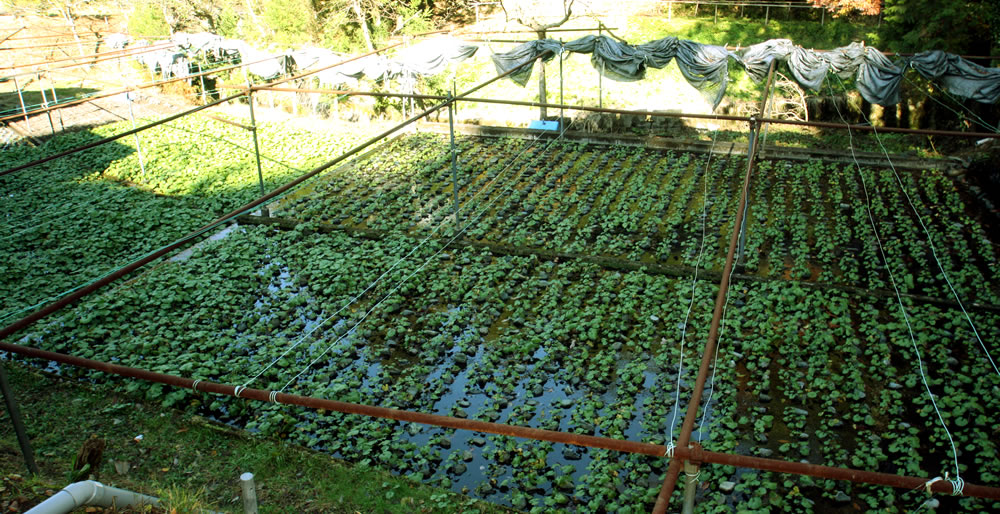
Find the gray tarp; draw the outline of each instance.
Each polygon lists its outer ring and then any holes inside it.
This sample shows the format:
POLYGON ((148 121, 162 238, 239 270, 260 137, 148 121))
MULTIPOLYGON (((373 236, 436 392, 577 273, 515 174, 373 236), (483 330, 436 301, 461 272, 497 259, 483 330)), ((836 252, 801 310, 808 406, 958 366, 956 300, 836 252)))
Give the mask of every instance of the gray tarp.
POLYGON ((1000 99, 1000 68, 987 68, 971 62, 956 55, 935 50, 919 53, 910 58, 907 64, 926 78, 939 81, 950 93, 961 97, 970 98, 983 103, 997 103, 1000 99))
MULTIPOLYGON (((784 62, 799 85, 819 92, 828 73, 835 73, 842 78, 854 77, 859 91, 868 102, 884 105, 898 104, 901 79, 908 66, 927 78, 937 81, 951 94, 985 103, 1000 103, 1000 69, 983 67, 955 55, 939 51, 924 52, 895 63, 876 49, 856 42, 830 51, 807 50, 786 39, 769 40, 749 47, 738 55, 720 47, 669 37, 634 46, 606 36, 589 35, 563 44, 551 39, 535 40, 519 45, 509 52, 491 55, 499 75, 524 64, 509 78, 523 87, 531 76, 534 61, 540 56, 547 61, 565 51, 591 54, 591 62, 598 72, 615 81, 634 81, 644 79, 647 67, 661 69, 675 59, 680 70, 688 82, 700 91, 717 107, 725 92, 728 80, 728 59, 739 61, 754 80, 762 80, 772 60, 784 62)), ((405 50, 393 61, 377 55, 342 65, 317 74, 322 84, 336 85, 366 76, 374 81, 397 78, 412 82, 415 77, 438 74, 449 62, 463 60, 473 55, 478 47, 450 38, 438 38, 419 43, 405 50)), ((269 56, 238 40, 223 39, 208 33, 189 34, 177 33, 173 38, 184 50, 182 54, 169 50, 135 57, 145 66, 169 76, 187 76, 188 70, 187 55, 201 53, 220 59, 240 58, 242 62, 251 62, 269 56)), ((287 72, 288 61, 293 60, 300 69, 331 64, 341 57, 322 49, 306 49, 290 53, 274 55, 272 59, 249 67, 249 73, 268 79, 287 72)))
POLYGON ((442 37, 423 41, 400 51, 394 61, 400 63, 405 71, 420 76, 428 76, 435 75, 444 70, 450 62, 462 61, 474 55, 478 49, 477 46, 465 43, 451 37, 442 37))
POLYGON ((454 38, 437 38, 419 43, 402 51, 396 58, 391 60, 379 55, 374 55, 346 63, 317 73, 320 84, 333 86, 358 80, 364 77, 377 81, 399 78, 411 86, 417 76, 427 76, 439 73, 451 62, 466 60, 477 51, 478 47, 464 43, 454 38))
POLYGON ((900 85, 903 69, 895 65, 883 54, 875 48, 867 47, 864 60, 858 69, 856 79, 856 86, 862 95, 868 102, 885 106, 898 104, 900 100, 900 85))
MULTIPOLYGON (((563 44, 551 39, 536 40, 524 43, 505 53, 493 54, 492 58, 499 75, 526 63, 531 63, 540 56, 547 60, 562 49, 576 53, 590 53, 592 64, 599 73, 611 79, 621 81, 636 81, 644 78, 647 67, 663 68, 675 58, 683 75, 692 86, 707 94, 709 100, 716 108, 724 95, 728 77, 728 60, 731 55, 724 47, 707 45, 671 37, 636 46, 616 40, 610 37, 589 35, 563 44)), ((528 64, 510 76, 511 80, 524 87, 530 77, 533 65, 528 64)))
POLYGON ((758 81, 762 80, 771 62, 777 60, 785 63, 798 83, 815 91, 820 90, 828 72, 832 72, 843 78, 855 76, 858 90, 868 102, 883 105, 893 105, 899 102, 899 86, 903 70, 875 48, 856 43, 827 52, 819 52, 802 48, 785 39, 774 39, 748 47, 739 57, 745 68, 752 78, 758 81))
POLYGON ((525 86, 531 75, 534 61, 540 56, 546 61, 550 60, 561 51, 561 46, 559 42, 551 39, 535 40, 519 45, 509 52, 499 54, 495 53, 491 56, 499 76, 515 68, 521 67, 509 76, 510 80, 521 86, 525 86))

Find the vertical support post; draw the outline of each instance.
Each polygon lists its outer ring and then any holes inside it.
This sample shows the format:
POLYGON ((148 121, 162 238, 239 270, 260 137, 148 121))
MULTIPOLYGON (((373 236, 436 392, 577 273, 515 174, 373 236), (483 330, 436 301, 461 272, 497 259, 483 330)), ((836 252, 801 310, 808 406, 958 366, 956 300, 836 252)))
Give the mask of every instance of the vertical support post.
MULTIPOLYGON (((51 73, 49 72, 48 77, 50 84, 50 89, 53 97, 53 101, 57 106, 59 102, 52 78, 51 73)), ((61 108, 57 111, 60 120, 61 130, 65 131, 65 127, 61 108)))
POLYGON ((769 18, 769 10, 770 6, 766 6, 765 9, 765 26, 769 25, 768 24, 769 18))
MULTIPOLYGON (((543 104, 540 108, 540 119, 544 121, 547 116, 547 109, 544 105, 547 101, 546 80, 546 73, 545 60, 541 57, 538 58, 539 70, 539 101, 543 104)), ((536 32, 539 40, 544 39, 545 37, 545 31, 536 32)))
MULTIPOLYGON (((142 174, 145 176, 144 159, 142 152, 139 134, 138 132, 134 133, 136 144, 138 157, 142 174)), ((133 131, 136 127, 133 109, 133 92, 129 91, 126 95, 128 101, 129 113, 133 131)))
POLYGON ((682 514, 693 514, 698 481, 699 467, 689 461, 685 461, 683 467, 683 471, 685 475, 685 484, 682 508, 682 514))
POLYGON ((22 92, 17 80, 17 76, 15 74, 14 81, 23 114, 24 114, 24 121, 26 125, 27 129, 29 133, 32 131, 28 117, 22 92))
MULTIPOLYGON (((260 193, 263 197, 266 193, 262 172, 262 168, 259 151, 258 135, 254 112, 252 83, 248 82, 247 94, 251 121, 251 128, 254 146, 254 149, 258 174, 260 193)), ((268 208, 262 205, 261 208, 261 214, 265 217, 269 216, 268 208)))
POLYGON ((205 89, 204 75, 202 75, 202 68, 199 62, 198 65, 198 70, 201 88, 201 93, 203 105, 207 103, 207 93, 205 89))
POLYGON ((258 514, 258 505, 253 473, 247 472, 240 475, 243 505, 245 514, 258 514))
POLYGON ((0 363, 0 390, 2 390, 7 410, 12 422, 28 472, 33 475, 40 473, 34 459, 32 450, 17 403, 9 384, 4 366, 0 363))
MULTIPOLYGON (((564 49, 561 37, 559 41, 560 43, 559 63, 560 85, 560 91, 559 102, 561 106, 565 105, 564 98, 564 91, 563 68, 564 49)), ((560 107, 560 111, 559 128, 562 129, 565 118, 564 111, 564 107, 560 107)))
POLYGON ((451 153, 451 164, 453 187, 453 209, 455 220, 455 227, 457 232, 459 224, 458 182, 457 181, 457 151, 455 143, 453 107, 455 103, 455 97, 449 93, 449 101, 448 106, 450 143, 451 153))
POLYGON ((715 7, 714 22, 714 24, 717 24, 718 20, 718 5, 716 3, 715 7))
POLYGON ((668 20, 672 20, 672 8, 673 0, 669 0, 668 3, 668 20))
POLYGON ((602 58, 601 71, 599 74, 599 108, 603 108, 603 76, 606 65, 602 58))
MULTIPOLYGON (((36 73, 36 79, 39 84, 40 94, 41 92, 44 107, 48 109, 49 105, 45 89, 40 79, 40 74, 36 73)), ((49 122, 50 126, 50 131, 51 135, 54 135, 54 125, 51 114, 51 111, 46 111, 47 118, 49 122)))
MULTIPOLYGON (((726 302, 737 249, 745 219, 749 211, 749 198, 750 180, 756 165, 753 152, 749 149, 756 147, 756 139, 759 132, 760 120, 753 115, 750 119, 751 131, 748 149, 747 164, 741 195, 735 215, 733 232, 730 237, 729 245, 715 302, 707 340, 702 355, 702 359, 688 405, 676 446, 682 448, 692 446, 691 437, 707 379, 717 345, 722 315, 726 302)), ((671 458, 664 481, 656 499, 653 514, 665 514, 671 497, 675 489, 677 480, 682 467, 681 459, 671 458)), ((765 91, 770 89, 773 78, 775 61, 771 61, 765 91)), ((760 112, 764 110, 767 94, 761 99, 760 112)))
MULTIPOLYGON (((603 73, 605 66, 603 59, 602 60, 602 68, 599 74, 599 79, 598 83, 599 89, 599 108, 603 108, 603 73)), ((602 27, 603 25, 600 21, 598 29, 600 36, 602 33, 602 27)))
POLYGON ((821 8, 821 26, 824 26, 825 24, 825 8, 821 8))

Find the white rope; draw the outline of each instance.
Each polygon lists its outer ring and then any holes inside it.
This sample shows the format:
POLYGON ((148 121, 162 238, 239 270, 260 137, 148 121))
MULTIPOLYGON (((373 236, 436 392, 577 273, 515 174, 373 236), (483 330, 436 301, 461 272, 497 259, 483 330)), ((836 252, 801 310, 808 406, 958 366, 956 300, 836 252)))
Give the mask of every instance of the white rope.
POLYGON ((673 441, 669 441, 665 449, 664 457, 671 458, 671 460, 674 456, 674 452, 676 448, 676 447, 673 441))
MULTIPOLYGON (((957 478, 961 475, 957 458, 957 450, 950 432, 937 405, 923 369, 923 364, 920 352, 916 342, 912 327, 891 268, 885 254, 871 208, 871 200, 864 175, 857 159, 853 139, 853 133, 848 124, 849 144, 852 156, 861 180, 866 200, 865 204, 868 215, 878 247, 892 286, 896 296, 899 308, 908 331, 917 361, 917 368, 919 372, 928 397, 936 413, 940 423, 948 438, 952 450, 957 478)), ((833 103, 842 121, 847 122, 836 103, 833 103)), ((832 86, 828 83, 828 87, 833 97, 832 86)))
MULTIPOLYGON (((668 430, 668 435, 671 441, 673 440, 673 434, 680 408, 679 402, 681 381, 683 370, 683 362, 686 337, 686 330, 692 312, 695 299, 699 273, 705 253, 708 211, 707 207, 709 199, 708 194, 708 181, 711 171, 711 162, 718 134, 718 129, 713 134, 712 144, 705 167, 705 171, 703 175, 703 198, 702 221, 702 230, 699 254, 691 284, 691 295, 680 335, 680 348, 678 366, 678 372, 675 391, 675 402, 672 418, 668 430)), ((669 449, 672 457, 673 442, 671 442, 669 449)))
MULTIPOLYGON (((310 336, 332 319, 360 299, 364 295, 370 291, 391 273, 395 269, 429 241, 445 225, 452 223, 446 219, 438 225, 418 244, 405 255, 401 257, 391 266, 364 289, 337 310, 297 338, 294 343, 257 373, 242 385, 249 385, 269 370, 279 361, 298 347, 310 336)), ((494 183, 505 173, 509 170, 513 163, 539 140, 539 136, 517 154, 505 168, 471 197, 466 202, 470 202, 494 183)))
MULTIPOLYGON (((499 199, 527 172, 527 166, 520 175, 504 187, 500 194, 496 195, 484 205, 480 207, 480 212, 476 215, 450 238, 442 247, 429 257, 414 271, 402 279, 392 289, 370 308, 366 311, 362 318, 343 334, 331 343, 316 357, 282 387, 279 391, 284 391, 340 341, 350 335, 366 320, 369 315, 398 290, 411 278, 424 269, 433 259, 447 248, 486 212, 489 207, 499 199)), ((557 137, 551 140, 542 151, 546 150, 561 139, 566 130, 565 126, 557 137)), ((509 169, 513 163, 525 151, 521 151, 504 170, 509 169)), ((531 144, 533 146, 541 137, 541 133, 531 144)), ((490 182, 495 182, 499 175, 490 182)), ((487 184, 480 192, 486 190, 487 184)))
POLYGON ((932 494, 931 486, 935 483, 943 480, 943 478, 939 476, 927 481, 924 485, 925 490, 928 494, 932 494))
MULTIPOLYGON (((925 235, 931 251, 933 258, 974 334, 995 372, 1000 376, 1000 370, 981 337, 976 327, 949 277, 938 256, 933 239, 923 220, 921 215, 916 208, 899 175, 893 164, 886 148, 879 137, 874 125, 869 122, 873 129, 874 134, 886 158, 898 184, 911 209, 916 216, 917 220, 925 235)), ((862 114, 868 122, 867 117, 862 114)))
POLYGON ((246 387, 241 385, 240 386, 236 386, 234 390, 234 396, 238 398, 239 398, 242 391, 246 389, 246 387))
POLYGON ((198 389, 198 385, 203 381, 200 379, 198 379, 194 381, 191 386, 193 390, 197 391, 198 389))
POLYGON ((964 486, 965 484, 964 479, 958 476, 954 480, 948 479, 948 473, 946 473, 946 478, 952 486, 953 490, 951 494, 954 496, 962 496, 964 491, 964 486))
POLYGON ((956 496, 963 496, 965 481, 960 477, 956 477, 956 479, 950 479, 950 473, 946 472, 944 477, 939 476, 925 482, 924 487, 928 494, 933 494, 932 487, 933 484, 941 481, 947 481, 952 487, 951 495, 956 496))
POLYGON ((278 391, 274 391, 272 390, 269 394, 268 401, 272 402, 273 403, 277 403, 276 397, 278 393, 278 391))

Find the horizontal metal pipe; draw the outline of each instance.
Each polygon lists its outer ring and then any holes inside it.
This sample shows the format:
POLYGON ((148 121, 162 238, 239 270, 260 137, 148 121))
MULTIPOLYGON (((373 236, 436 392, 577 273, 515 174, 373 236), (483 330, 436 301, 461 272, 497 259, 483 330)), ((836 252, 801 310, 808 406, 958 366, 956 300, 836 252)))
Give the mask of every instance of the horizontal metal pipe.
MULTIPOLYGON (((486 99, 482 98, 462 98, 463 102, 488 103, 535 107, 544 106, 548 108, 631 115, 646 115, 656 117, 684 118, 728 121, 738 121, 749 122, 751 118, 744 116, 721 115, 711 114, 691 114, 603 108, 523 101, 486 99)), ((910 129, 887 127, 873 127, 869 125, 855 125, 827 122, 809 122, 768 118, 755 118, 763 123, 843 129, 913 134, 918 135, 935 135, 960 137, 1000 139, 1000 133, 966 132, 923 129, 910 129)))
MULTIPOLYGON (((727 121, 749 122, 752 117, 744 116, 665 112, 604 108, 551 103, 470 97, 462 97, 457 100, 475 103, 486 103, 532 107, 544 106, 548 108, 604 113, 674 118, 682 118, 727 121)), ((913 129, 889 127, 873 127, 869 125, 854 125, 831 122, 810 122, 769 118, 755 118, 762 123, 766 123, 827 128, 912 134, 913 135, 932 135, 977 138, 985 138, 1000 139, 1000 133, 968 132, 951 131, 931 129, 913 129)), ((345 90, 259 87, 254 85, 253 90, 265 90, 345 95, 442 99, 447 97, 437 95, 410 95, 395 93, 381 93, 345 90)), ((247 86, 223 85, 219 88, 244 89, 247 86)))
MULTIPOLYGON (((414 122, 455 101, 453 98, 424 110, 401 123, 353 148, 349 151, 315 168, 293 180, 219 218, 155 252, 133 262, 87 285, 77 289, 56 301, 0 329, 0 340, 26 328, 107 285, 141 268, 147 264, 185 245, 210 230, 241 215, 245 214, 327 169, 352 156, 414 122)), ((514 72, 531 63, 525 63, 478 85, 460 94, 459 97, 468 95, 514 72)), ((237 95, 187 111, 182 115, 196 112, 214 105, 247 94, 242 92, 237 95)), ((82 147, 29 164, 33 165, 84 149, 82 147)), ((115 137, 123 137, 135 132, 129 131, 115 137)), ((164 123, 180 116, 176 116, 158 122, 164 123)), ((13 168, 0 174, 5 174, 18 170, 13 168)), ((86 147, 97 146, 93 144, 86 147)))
POLYGON ((240 93, 216 101, 211 103, 178 113, 136 128, 78 147, 74 148, 49 156, 18 166, 0 172, 0 176, 6 175, 57 159, 111 142, 142 131, 174 120, 189 114, 192 114, 219 104, 224 103, 245 95, 245 93, 240 93))
MULTIPOLYGON (((440 108, 444 105, 439 104, 374 137, 336 158, 311 170, 297 178, 254 200, 224 215, 151 254, 132 262, 101 278, 80 288, 28 315, 0 329, 0 341, 89 295, 103 287, 124 277, 152 262, 168 254, 185 246, 205 233, 226 223, 240 215, 245 214, 327 169, 337 164, 415 121, 440 108)), ((201 108, 211 107, 211 103, 201 108)))
MULTIPOLYGON (((688 448, 674 448, 674 457, 683 460, 689 460, 696 463, 709 463, 783 473, 789 473, 819 478, 846 481, 913 490, 926 488, 930 479, 851 469, 789 461, 707 451, 696 447, 688 448)), ((962 496, 991 499, 1000 499, 1000 488, 973 484, 965 482, 962 496)), ((930 484, 931 491, 942 494, 952 494, 952 486, 943 479, 930 484)))
POLYGON ((444 100, 449 98, 444 95, 413 94, 381 92, 374 92, 350 90, 341 90, 317 88, 303 88, 281 87, 259 86, 251 86, 231 84, 220 84, 216 86, 219 90, 226 89, 238 90, 269 91, 303 93, 313 93, 349 96, 360 96, 383 97, 406 98, 421 99, 444 100))
MULTIPOLYGON (((663 458, 667 449, 661 445, 540 429, 415 412, 269 391, 187 378, 78 357, 0 341, 0 350, 28 357, 41 359, 103 372, 197 391, 265 402, 271 402, 407 422, 559 443, 598 448, 663 458)), ((910 489, 923 488, 929 479, 856 470, 707 451, 696 448, 674 448, 674 458, 699 463, 709 463, 778 472, 910 489)), ((964 496, 1000 499, 1000 488, 965 483, 964 496)), ((947 482, 939 481, 929 485, 932 491, 950 495, 951 487, 947 482)))
POLYGON ((579 434, 562 432, 409 411, 262 390, 187 378, 52 352, 22 345, 0 342, 0 350, 22 355, 126 377, 204 392, 266 402, 278 403, 393 420, 488 433, 559 443, 570 444, 659 457, 664 455, 665 447, 661 445, 579 434))
POLYGON ((120 52, 129 51, 133 53, 108 55, 113 53, 109 51, 101 57, 93 58, 94 54, 76 60, 84 60, 87 62, 77 62, 55 66, 51 66, 52 64, 66 61, 69 59, 63 59, 34 64, 32 70, 13 73, 0 77, 0 80, 10 79, 16 77, 30 76, 40 71, 58 70, 92 66, 98 63, 113 60, 117 60, 171 48, 171 45, 149 45, 151 46, 133 48, 124 50, 117 50, 114 52, 120 52))
POLYGON ((287 78, 274 81, 268 83, 269 86, 273 86, 285 83, 291 81, 301 79, 340 65, 357 60, 386 51, 404 44, 404 42, 399 42, 394 44, 343 60, 334 64, 328 65, 320 68, 287 78))
POLYGON ((0 47, 0 51, 21 50, 44 48, 56 48, 66 46, 81 44, 86 44, 103 41, 98 37, 93 37, 91 38, 82 38, 78 41, 74 40, 59 42, 26 46, 8 47, 0 47))
MULTIPOLYGON (((468 34, 505 34, 528 33, 536 33, 539 31, 526 29, 524 30, 492 31, 459 31, 452 34, 458 36, 468 34)), ((577 29, 571 28, 561 28, 545 29, 544 32, 590 32, 604 30, 619 30, 615 27, 597 27, 595 28, 581 28, 577 29)))
MULTIPOLYGON (((309 171, 295 179, 252 201, 226 214, 151 254, 132 262, 105 276, 72 292, 32 313, 0 329, 0 340, 28 327, 50 315, 57 312, 107 285, 116 281, 141 268, 147 264, 184 246, 210 230, 251 211, 269 201, 282 195, 287 191, 327 169, 341 162, 414 122, 456 100, 450 99, 429 108, 355 147, 349 151, 309 171)), ((525 63, 468 90, 458 96, 468 95, 485 86, 515 72, 530 63, 525 63)), ((191 113, 210 107, 216 104, 246 94, 240 94, 185 112, 191 113)), ((131 131, 117 136, 123 137, 132 133, 131 131)), ((83 147, 69 151, 79 151, 83 147)), ((164 123, 170 119, 159 121, 164 123)))
POLYGON ((0 67, 0 69, 14 69, 45 66, 60 62, 85 60, 90 61, 107 57, 127 57, 155 50, 162 50, 178 45, 169 41, 165 41, 145 47, 138 47, 95 53, 84 56, 78 56, 26 64, 21 64, 5 66, 0 67))
MULTIPOLYGON (((100 94, 30 111, 26 114, 29 116, 63 108, 117 95, 131 91, 151 88, 183 80, 188 80, 199 77, 243 67, 258 63, 263 62, 276 58, 274 55, 260 60, 207 70, 186 76, 160 80, 123 88, 100 94)), ((17 114, 0 117, 0 122, 15 119, 22 118, 25 114, 17 114)))

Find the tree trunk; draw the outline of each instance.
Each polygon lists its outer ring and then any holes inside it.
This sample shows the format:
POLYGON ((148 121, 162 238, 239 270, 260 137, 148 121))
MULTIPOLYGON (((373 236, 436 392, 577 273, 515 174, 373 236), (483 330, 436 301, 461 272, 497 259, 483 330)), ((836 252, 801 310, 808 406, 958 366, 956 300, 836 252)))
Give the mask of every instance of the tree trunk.
POLYGON ((367 25, 367 21, 360 4, 360 0, 352 0, 352 7, 356 15, 363 34, 364 40, 368 51, 374 51, 374 48, 369 30, 367 25))
MULTIPOLYGON (((547 104, 545 60, 540 56, 538 60, 540 76, 539 77, 539 102, 547 104)), ((540 119, 545 121, 547 114, 547 110, 545 106, 540 106, 540 119)), ((544 30, 536 32, 539 40, 545 39, 546 34, 544 30)))
POLYGON ((264 27, 260 20, 256 14, 253 6, 251 0, 245 0, 245 4, 252 22, 258 31, 261 35, 266 37, 268 35, 264 28, 264 27))
MULTIPOLYGON (((76 30, 75 22, 74 17, 69 6, 67 6, 62 13, 66 21, 70 28, 77 45, 79 53, 81 57, 85 55, 81 42, 76 30)), ((86 67, 90 68, 90 64, 86 67)))

